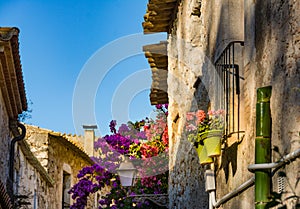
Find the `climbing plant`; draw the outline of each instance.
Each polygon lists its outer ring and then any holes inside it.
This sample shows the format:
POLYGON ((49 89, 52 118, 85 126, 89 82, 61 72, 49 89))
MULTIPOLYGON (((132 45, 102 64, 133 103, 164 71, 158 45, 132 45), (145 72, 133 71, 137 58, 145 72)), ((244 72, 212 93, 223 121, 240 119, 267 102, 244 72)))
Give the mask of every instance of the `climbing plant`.
POLYGON ((156 115, 154 119, 146 118, 143 120, 120 125, 117 131, 117 123, 114 119, 109 125, 111 133, 97 140, 95 144, 95 148, 99 155, 92 158, 96 164, 82 168, 78 175, 78 183, 73 186, 69 192, 75 201, 70 209, 83 209, 87 206, 88 200, 91 195, 105 189, 109 188, 109 190, 99 201, 99 209, 104 208, 112 209, 121 208, 149 208, 161 208, 148 201, 142 202, 135 202, 133 196, 139 194, 158 194, 167 193, 168 186, 168 144, 167 111, 168 105, 156 105, 156 115), (125 156, 129 156, 137 169, 139 176, 136 180, 135 185, 129 188, 121 186, 119 177, 116 171, 125 156))

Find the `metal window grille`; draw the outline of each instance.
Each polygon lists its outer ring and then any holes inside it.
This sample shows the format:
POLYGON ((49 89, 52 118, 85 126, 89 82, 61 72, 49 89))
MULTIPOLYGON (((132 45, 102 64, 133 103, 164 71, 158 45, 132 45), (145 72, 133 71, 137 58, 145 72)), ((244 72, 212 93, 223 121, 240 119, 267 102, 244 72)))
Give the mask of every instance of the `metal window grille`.
POLYGON ((222 53, 218 58, 215 63, 215 65, 217 76, 220 82, 216 82, 217 86, 216 86, 218 94, 217 99, 218 105, 224 108, 225 112, 225 137, 229 137, 233 134, 237 134, 238 139, 241 132, 240 128, 241 122, 241 96, 241 83, 244 79, 242 69, 239 67, 242 66, 242 49, 245 43, 241 41, 235 41, 229 43, 222 53))

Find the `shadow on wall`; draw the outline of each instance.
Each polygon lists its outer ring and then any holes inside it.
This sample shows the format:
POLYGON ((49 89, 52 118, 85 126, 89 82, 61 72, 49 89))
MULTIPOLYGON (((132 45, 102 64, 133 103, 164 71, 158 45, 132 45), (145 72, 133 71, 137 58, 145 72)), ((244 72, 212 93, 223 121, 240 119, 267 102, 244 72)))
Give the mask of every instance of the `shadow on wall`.
MULTIPOLYGON (((169 188, 169 193, 170 203, 169 208, 176 208, 207 209, 208 205, 208 196, 205 190, 204 169, 201 167, 198 156, 194 147, 187 139, 185 135, 182 133, 180 137, 176 137, 174 145, 171 151, 174 158, 173 157, 174 162, 172 162, 173 166, 170 167, 169 188)), ((178 130, 179 121, 178 119, 182 117, 177 113, 171 127, 176 134, 178 130)))
MULTIPOLYGON (((174 143, 177 144, 176 149, 172 150, 175 152, 174 167, 169 168, 173 170, 170 172, 173 176, 170 177, 171 181, 169 188, 171 195, 173 205, 170 205, 170 208, 176 208, 207 209, 208 205, 208 195, 205 190, 204 167, 200 165, 199 157, 194 146, 187 138, 186 133, 183 131, 180 137, 175 139, 181 141, 174 143)), ((208 78, 198 77, 197 81, 195 82, 193 86, 195 90, 194 93, 194 97, 192 101, 191 107, 189 111, 196 111, 200 109, 207 111, 209 106, 210 101, 208 89, 205 88, 209 85, 204 83, 209 81, 209 76, 208 78)), ((177 114, 178 117, 173 121, 173 126, 172 128, 174 133, 178 133, 178 129, 179 119, 180 118, 185 120, 185 117, 177 114)), ((204 66, 205 69, 205 63, 204 66)))
MULTIPOLYGON (((200 164, 199 159, 193 144, 189 142, 183 133, 180 138, 180 142, 178 146, 174 166, 172 169, 173 177, 171 178, 173 182, 172 185, 176 188, 180 187, 180 189, 176 189, 176 193, 173 194, 174 201, 170 208, 180 208, 203 209, 207 209, 208 203, 208 196, 205 190, 204 168, 200 164)), ((169 188, 169 191, 172 191, 172 188, 169 188)))
POLYGON ((255 13, 256 26, 255 43, 255 48, 258 49, 256 59, 258 69, 257 72, 257 86, 266 85, 272 85, 272 95, 271 102, 275 108, 272 112, 272 119, 276 125, 276 121, 284 121, 273 127, 272 143, 275 145, 279 145, 284 153, 285 154, 289 153, 293 146, 292 142, 295 138, 297 134, 299 124, 297 119, 300 115, 300 91, 296 91, 300 88, 299 79, 300 81, 300 76, 298 56, 296 48, 299 48, 299 42, 294 41, 297 36, 298 29, 296 22, 297 21, 296 12, 293 12, 293 7, 296 8, 298 7, 290 1, 279 1, 274 4, 268 1, 258 0, 256 4, 255 13), (288 129, 287 124, 289 124, 288 129))
POLYGON ((237 170, 237 156, 238 142, 236 142, 231 145, 232 146, 227 147, 223 150, 221 160, 222 158, 221 169, 223 169, 225 176, 226 182, 227 184, 229 177, 229 173, 230 167, 231 165, 232 172, 232 176, 234 176, 237 170))

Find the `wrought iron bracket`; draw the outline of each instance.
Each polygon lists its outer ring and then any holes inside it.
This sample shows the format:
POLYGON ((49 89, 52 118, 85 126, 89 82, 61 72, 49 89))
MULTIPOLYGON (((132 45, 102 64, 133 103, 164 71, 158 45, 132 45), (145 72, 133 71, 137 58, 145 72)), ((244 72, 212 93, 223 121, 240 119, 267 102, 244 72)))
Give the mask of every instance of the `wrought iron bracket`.
POLYGON ((145 200, 148 200, 154 203, 159 206, 168 208, 169 202, 168 194, 144 194, 142 195, 132 195, 128 196, 131 197, 137 202, 145 202, 145 200))

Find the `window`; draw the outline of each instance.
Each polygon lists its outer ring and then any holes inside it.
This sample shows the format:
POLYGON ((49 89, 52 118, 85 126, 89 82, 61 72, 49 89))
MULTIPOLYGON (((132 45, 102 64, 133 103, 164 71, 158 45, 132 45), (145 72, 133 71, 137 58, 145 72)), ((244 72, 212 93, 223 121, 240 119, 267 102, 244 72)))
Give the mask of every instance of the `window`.
POLYGON ((65 171, 63 171, 63 182, 62 199, 62 209, 70 208, 70 194, 67 192, 70 190, 71 184, 71 175, 65 171))
POLYGON ((233 134, 237 134, 237 138, 239 139, 242 132, 241 113, 242 108, 241 91, 244 79, 243 75, 242 62, 242 53, 244 42, 240 41, 235 41, 229 43, 215 63, 216 73, 217 71, 217 76, 220 82, 215 82, 221 84, 216 86, 218 92, 220 92, 218 96, 217 101, 220 107, 224 107, 226 113, 225 120, 225 138, 231 137, 233 134))
POLYGON ((33 209, 37 209, 38 207, 36 206, 38 206, 37 202, 38 204, 38 198, 37 191, 35 188, 34 192, 33 201, 33 209))

